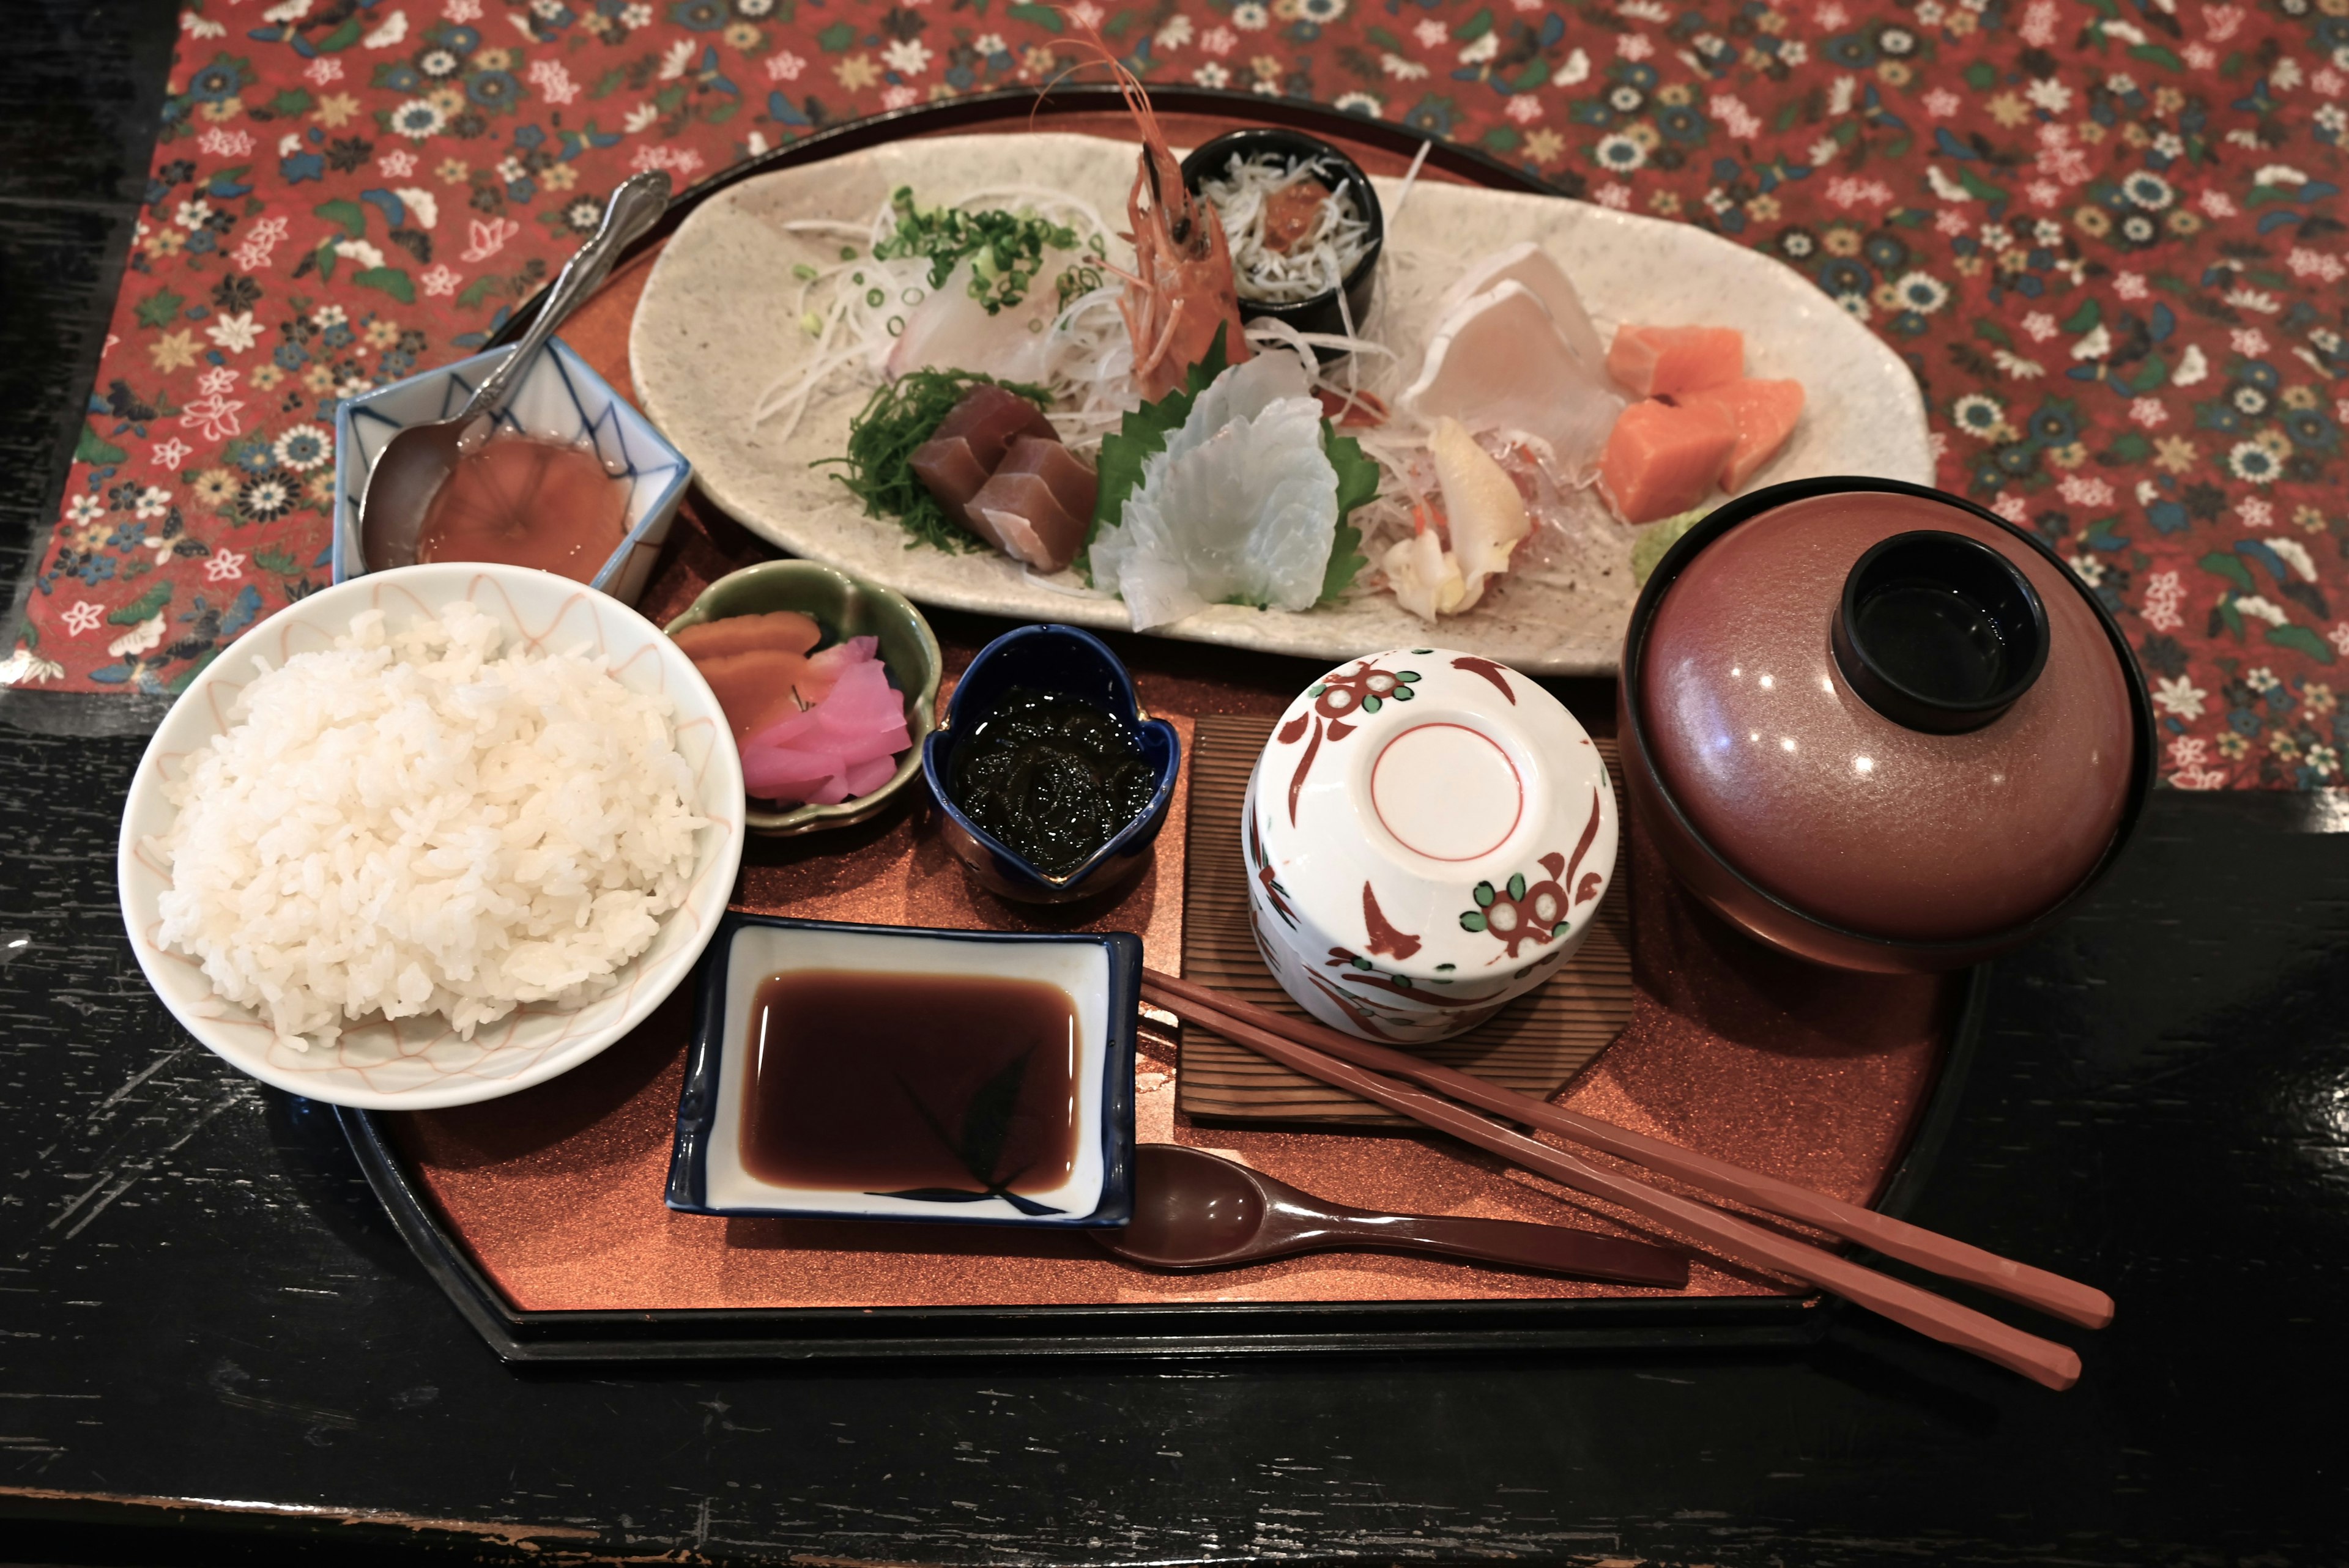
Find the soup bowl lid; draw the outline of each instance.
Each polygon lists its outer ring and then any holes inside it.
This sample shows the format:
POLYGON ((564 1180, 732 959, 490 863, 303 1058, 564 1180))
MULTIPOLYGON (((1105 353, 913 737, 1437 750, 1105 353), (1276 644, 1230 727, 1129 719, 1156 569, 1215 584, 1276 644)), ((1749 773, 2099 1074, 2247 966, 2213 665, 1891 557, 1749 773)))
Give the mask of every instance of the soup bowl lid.
POLYGON ((1823 479, 1772 488, 1723 508, 1672 549, 1635 610, 1623 670, 1637 739, 1669 804, 1701 842, 1745 882, 1816 922, 1879 940, 1908 944, 1965 944, 2028 926, 2063 903, 2106 864, 2143 797, 2150 755, 2149 705, 2132 659, 2094 594, 2036 540, 1958 497, 1892 481, 1823 479))
POLYGON ((1615 873, 1619 818, 1608 771, 1585 729, 1557 699, 1529 677, 1487 658, 1456 650, 1416 646, 1347 661, 1310 685, 1284 711, 1257 765, 1246 863, 1289 932, 1309 931, 1343 952, 1312 953, 1313 961, 1353 961, 1401 981, 1441 985, 1504 978, 1561 955, 1592 917, 1615 873))

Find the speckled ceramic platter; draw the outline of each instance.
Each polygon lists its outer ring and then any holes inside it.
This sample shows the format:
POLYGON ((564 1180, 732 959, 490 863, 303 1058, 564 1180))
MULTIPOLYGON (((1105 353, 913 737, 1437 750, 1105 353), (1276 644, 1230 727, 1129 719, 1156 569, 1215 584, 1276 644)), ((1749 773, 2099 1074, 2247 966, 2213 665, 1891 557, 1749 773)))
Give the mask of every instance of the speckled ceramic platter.
MULTIPOLYGON (((870 388, 839 379, 786 441, 750 419, 762 394, 814 351, 796 319, 790 269, 837 256, 837 239, 786 233, 783 223, 801 219, 864 222, 902 184, 929 203, 1018 181, 1066 191, 1122 215, 1136 164, 1133 144, 1092 136, 1027 132, 933 137, 877 146, 740 181, 696 206, 659 256, 635 317, 629 352, 641 406, 689 459, 709 497, 771 543, 872 579, 927 604, 1106 629, 1129 624, 1121 603, 1087 595, 1074 575, 1041 581, 1002 556, 908 548, 895 523, 865 517, 849 493, 810 462, 843 451, 849 422, 870 388)), ((1547 246, 1573 278, 1603 334, 1623 321, 1727 324, 1745 333, 1749 374, 1802 380, 1810 402, 1785 451, 1754 475, 1754 484, 1826 474, 1873 475, 1930 483, 1932 468, 1922 402, 1910 372, 1890 348, 1796 273, 1759 253, 1697 229, 1556 198, 1421 180, 1399 209, 1400 181, 1376 180, 1390 218, 1379 304, 1369 330, 1415 366, 1443 294, 1464 263, 1524 240, 1547 246)), ((1432 632, 1378 591, 1299 614, 1219 605, 1161 629, 1168 635, 1330 661, 1430 637, 1535 674, 1611 675, 1634 593, 1628 562, 1632 532, 1594 515, 1579 543, 1526 572, 1475 611, 1432 632)))

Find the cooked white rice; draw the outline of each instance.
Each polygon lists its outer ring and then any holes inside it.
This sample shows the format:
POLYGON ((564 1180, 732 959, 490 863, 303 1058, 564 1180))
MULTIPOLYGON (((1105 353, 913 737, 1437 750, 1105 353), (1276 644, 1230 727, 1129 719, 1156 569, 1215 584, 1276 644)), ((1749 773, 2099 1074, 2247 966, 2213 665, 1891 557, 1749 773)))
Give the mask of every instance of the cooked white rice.
POLYGON ((171 869, 171 887, 160 897, 161 941, 194 957, 221 996, 256 1010, 289 1045, 332 1044, 346 1021, 440 1013, 463 1037, 528 1002, 574 1007, 613 988, 617 971, 653 943, 660 918, 681 903, 697 858, 691 769, 676 748, 667 697, 630 691, 585 652, 502 654, 502 628, 468 602, 393 632, 379 611, 361 614, 332 650, 302 654, 253 679, 235 701, 229 725, 166 789, 180 815, 151 845, 171 869))

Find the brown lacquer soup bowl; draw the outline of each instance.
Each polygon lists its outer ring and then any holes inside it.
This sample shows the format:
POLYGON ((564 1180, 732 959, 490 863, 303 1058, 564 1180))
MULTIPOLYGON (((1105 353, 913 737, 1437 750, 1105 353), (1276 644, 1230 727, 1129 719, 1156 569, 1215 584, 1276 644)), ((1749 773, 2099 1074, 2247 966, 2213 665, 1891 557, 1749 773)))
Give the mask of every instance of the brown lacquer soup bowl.
POLYGON ((1770 487, 1727 503, 1674 544, 1645 587, 1630 620, 1619 680, 1622 764, 1636 814, 1681 882, 1718 913, 1755 937, 1804 959, 1849 970, 1920 974, 1963 967, 2028 940, 2054 922, 2108 870, 2136 825, 2152 779, 2155 746, 2149 696, 2119 630, 2097 598, 2038 539, 1957 496, 1894 480, 1824 477, 1770 487))

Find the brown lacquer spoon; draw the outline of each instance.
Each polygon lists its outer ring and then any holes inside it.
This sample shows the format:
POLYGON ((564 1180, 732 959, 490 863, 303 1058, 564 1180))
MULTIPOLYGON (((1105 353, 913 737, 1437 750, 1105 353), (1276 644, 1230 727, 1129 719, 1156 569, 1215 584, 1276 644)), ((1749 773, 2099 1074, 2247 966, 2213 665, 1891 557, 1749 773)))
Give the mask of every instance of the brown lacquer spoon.
POLYGON ((1312 1251, 1363 1249, 1416 1251, 1596 1279, 1669 1288, 1685 1287, 1689 1265, 1682 1253, 1561 1226, 1503 1220, 1380 1213, 1329 1203, 1242 1165, 1199 1150, 1167 1144, 1145 1144, 1135 1149, 1134 1215, 1124 1229, 1090 1232, 1103 1248, 1125 1261, 1162 1269, 1211 1269, 1312 1251))

